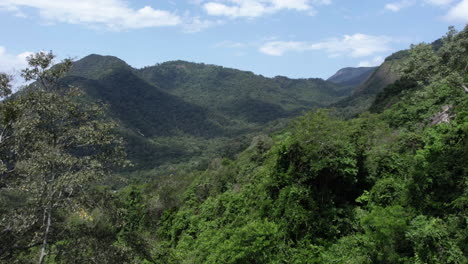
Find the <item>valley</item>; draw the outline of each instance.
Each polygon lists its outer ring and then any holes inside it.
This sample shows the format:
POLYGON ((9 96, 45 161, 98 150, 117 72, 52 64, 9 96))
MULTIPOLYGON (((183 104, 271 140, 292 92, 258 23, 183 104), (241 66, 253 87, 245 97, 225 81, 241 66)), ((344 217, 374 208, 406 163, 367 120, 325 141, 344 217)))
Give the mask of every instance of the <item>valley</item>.
MULTIPOLYGON (((114 56, 90 55, 73 63, 67 77, 62 80, 65 85, 71 85, 83 89, 92 101, 102 102, 108 106, 109 115, 116 119, 120 125, 120 130, 127 143, 127 152, 134 166, 125 172, 125 177, 137 180, 149 180, 165 173, 174 175, 179 167, 198 169, 204 168, 215 158, 232 158, 248 146, 255 135, 272 133, 285 128, 290 120, 312 109, 323 108, 348 96, 359 83, 360 79, 345 84, 335 83, 316 78, 304 79, 292 79, 280 76, 268 78, 248 72, 212 65, 179 61, 168 62, 136 70, 114 56)), ((348 73, 351 79, 356 79, 355 73, 348 73)))
POLYGON ((249 72, 214 65, 181 61, 170 61, 139 69, 133 68, 117 57, 92 54, 76 61, 67 59, 55 65, 53 52, 38 52, 27 57, 28 66, 21 74, 31 84, 16 93, 12 92, 11 75, 0 74, 0 157, 0 263, 166 263, 171 264, 214 263, 353 263, 358 264, 385 263, 467 263, 468 139, 468 104, 466 88, 468 81, 468 29, 468 25, 461 31, 450 28, 446 35, 431 44, 421 43, 388 56, 379 67, 345 67, 326 80, 315 78, 294 79, 282 76, 269 78, 249 72))

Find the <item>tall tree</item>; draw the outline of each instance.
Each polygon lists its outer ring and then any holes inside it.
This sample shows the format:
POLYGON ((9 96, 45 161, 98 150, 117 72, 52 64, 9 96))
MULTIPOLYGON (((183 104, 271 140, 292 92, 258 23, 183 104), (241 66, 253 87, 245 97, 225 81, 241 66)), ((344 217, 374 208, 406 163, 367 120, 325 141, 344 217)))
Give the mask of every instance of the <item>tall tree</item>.
MULTIPOLYGON (((54 55, 50 52, 39 52, 27 58, 29 67, 21 72, 26 81, 35 82, 12 99, 8 100, 1 105, 2 128, 5 133, 4 140, 0 146, 4 168, 1 175, 0 192, 17 192, 22 199, 21 206, 12 208, 2 220, 3 228, 18 238, 10 247, 10 252, 15 249, 40 246, 39 264, 43 263, 48 253, 50 243, 54 238, 54 228, 61 217, 80 208, 77 197, 84 194, 91 183, 101 179, 117 165, 126 165, 121 140, 112 132, 116 124, 107 118, 103 107, 85 100, 83 93, 76 88, 62 86, 59 80, 64 76, 71 66, 71 60, 68 59, 57 65, 53 64, 54 55)), ((7 80, 4 87, 9 87, 7 80)))
POLYGON ((7 96, 11 94, 11 76, 8 75, 4 73, 0 73, 0 98, 7 96))
MULTIPOLYGON (((12 77, 4 73, 0 73, 0 99, 9 96, 11 93, 11 83, 12 77)), ((3 124, 0 121, 0 146, 2 145, 4 140, 5 140, 5 133, 7 130, 7 125, 3 124)), ((1 173, 6 169, 3 162, 1 156, 0 158, 0 173, 1 173)))

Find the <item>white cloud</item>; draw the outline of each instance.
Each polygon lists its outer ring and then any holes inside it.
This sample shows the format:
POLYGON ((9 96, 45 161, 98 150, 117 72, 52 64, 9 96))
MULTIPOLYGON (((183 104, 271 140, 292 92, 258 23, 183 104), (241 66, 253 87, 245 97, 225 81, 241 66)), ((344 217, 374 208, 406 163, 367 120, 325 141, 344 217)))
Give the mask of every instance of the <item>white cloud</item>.
POLYGON ((15 89, 24 83, 20 77, 20 71, 28 66, 25 58, 33 54, 32 52, 23 52, 19 54, 11 54, 7 53, 6 47, 0 46, 0 72, 8 74, 14 76, 13 85, 15 89))
POLYGON ((26 17, 26 15, 22 12, 17 7, 6 2, 4 2, 0 1, 0 11, 8 11, 14 13, 15 16, 20 17, 26 17))
POLYGON ((260 3, 253 1, 245 1, 236 6, 229 6, 221 3, 215 2, 209 2, 204 4, 204 8, 206 12, 210 15, 218 16, 239 17, 257 17, 263 15, 267 12, 267 8, 260 3))
POLYGON ((213 46, 216 47, 232 48, 236 49, 239 48, 243 48, 247 46, 247 44, 241 42, 227 41, 224 41, 217 43, 213 46))
POLYGON ((6 48, 2 46, 0 46, 0 72, 7 72, 5 73, 11 74, 24 68, 27 66, 26 57, 32 54, 32 52, 24 52, 16 55, 7 53, 6 48))
POLYGON ((265 43, 261 46, 259 50, 263 53, 268 55, 277 56, 282 56, 284 53, 292 51, 301 52, 301 51, 312 50, 311 45, 308 44, 304 42, 286 41, 273 41, 265 43))
MULTIPOLYGON (((390 11, 397 12, 405 8, 407 8, 417 4, 417 0, 402 0, 390 3, 389 3, 385 5, 385 9, 390 11)), ((454 0, 420 0, 420 1, 422 5, 427 4, 442 7, 450 5, 454 0)))
POLYGON ((373 60, 368 60, 359 62, 358 67, 371 67, 378 66, 382 64, 384 60, 384 57, 382 56, 377 56, 373 58, 371 59, 373 60))
POLYGON ((452 0, 424 0, 426 3, 437 6, 445 6, 450 4, 454 1, 452 0))
POLYGON ((74 1, 64 0, 0 0, 0 8, 14 12, 19 12, 24 8, 32 8, 38 10, 40 16, 48 22, 63 22, 73 24, 83 24, 93 26, 103 26, 109 29, 116 30, 121 30, 152 27, 171 26, 182 24, 182 19, 177 15, 167 11, 155 9, 149 6, 138 9, 133 9, 128 6, 127 2, 120 0, 78 0, 74 1))
POLYGON ((357 33, 353 35, 346 35, 339 39, 337 38, 315 43, 309 42, 287 41, 270 41, 263 44, 259 50, 265 54, 275 56, 280 56, 287 52, 300 52, 314 50, 323 50, 328 53, 330 57, 346 56, 353 57, 364 57, 373 55, 380 52, 386 52, 391 50, 389 45, 392 41, 389 37, 383 36, 375 36, 357 33))
POLYGON ((330 5, 332 2, 332 0, 314 0, 313 2, 316 4, 326 5, 330 5))
POLYGON ((203 7, 209 15, 218 16, 225 16, 233 18, 244 17, 252 18, 274 13, 283 10, 305 11, 309 14, 315 14, 312 4, 321 5, 326 5, 331 4, 331 0, 226 0, 222 1, 218 0, 204 3, 203 7))
POLYGON ((212 21, 214 20, 208 20, 202 19, 199 17, 196 17, 192 18, 187 18, 184 22, 182 26, 183 31, 186 33, 196 33, 206 29, 209 28, 219 25, 223 24, 224 22, 220 20, 212 21))
POLYGON ((456 5, 451 8, 446 16, 445 15, 446 20, 467 23, 468 21, 468 0, 463 0, 456 5))
POLYGON ((386 4, 385 9, 395 12, 397 12, 404 8, 409 7, 413 5, 414 5, 414 1, 410 0, 404 0, 400 1, 386 4))

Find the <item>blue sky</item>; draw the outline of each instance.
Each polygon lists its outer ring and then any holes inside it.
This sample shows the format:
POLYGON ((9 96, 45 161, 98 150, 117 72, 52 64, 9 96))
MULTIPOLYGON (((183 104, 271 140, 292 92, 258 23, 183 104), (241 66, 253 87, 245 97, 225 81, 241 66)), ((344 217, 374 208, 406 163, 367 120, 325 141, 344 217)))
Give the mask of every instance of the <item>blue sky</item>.
POLYGON ((460 30, 468 21, 468 0, 190 0, 184 1, 164 0, 0 0, 0 70, 12 73, 25 66, 24 59, 29 53, 41 50, 51 50, 61 58, 70 57, 78 59, 92 53, 117 56, 136 68, 177 59, 214 64, 246 70, 269 77, 279 75, 297 78, 308 77, 327 78, 342 67, 355 66, 372 66, 380 64, 385 57, 396 51, 407 48, 411 43, 430 42, 444 35, 451 24, 460 30))

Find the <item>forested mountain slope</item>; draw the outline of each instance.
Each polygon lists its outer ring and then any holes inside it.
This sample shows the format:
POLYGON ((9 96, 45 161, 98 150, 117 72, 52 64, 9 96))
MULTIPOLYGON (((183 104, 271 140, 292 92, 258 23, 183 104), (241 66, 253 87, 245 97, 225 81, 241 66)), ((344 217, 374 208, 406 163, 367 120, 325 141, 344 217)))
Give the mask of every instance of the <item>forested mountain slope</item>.
MULTIPOLYGON (((207 168, 185 170, 177 179, 171 176, 143 184, 131 184, 117 191, 104 186, 97 186, 89 179, 83 184, 80 180, 107 164, 96 160, 105 156, 95 154, 106 149, 89 146, 83 133, 97 132, 92 128, 97 126, 108 131, 111 127, 88 117, 98 109, 73 100, 59 121, 35 96, 28 97, 34 107, 17 109, 15 101, 10 101, 2 111, 2 126, 13 124, 9 140, 18 146, 12 149, 5 145, 0 145, 5 162, 0 165, 0 211, 3 217, 0 223, 0 261, 7 263, 25 263, 41 255, 41 242, 46 215, 54 216, 44 263, 233 263, 295 263, 408 264, 412 263, 463 264, 468 262, 468 165, 468 35, 468 25, 461 33, 452 29, 438 43, 438 48, 424 43, 390 57, 356 94, 353 100, 361 98, 370 109, 353 118, 340 119, 332 109, 313 110, 293 120, 284 131, 256 136, 242 153, 231 157, 212 159, 207 168), (22 125, 75 140, 64 159, 56 145, 56 137, 43 137, 26 129, 15 129, 22 125), (42 191, 44 186, 58 186, 51 196, 61 198, 62 206, 49 203, 45 211, 41 206, 50 197, 46 194, 35 200, 26 200, 30 189, 42 191), (83 157, 84 165, 61 175, 66 181, 54 181, 55 175, 46 172, 58 170, 56 164, 69 164, 70 157, 83 157), (37 181, 38 177, 29 170, 52 178, 51 185, 29 185, 23 180, 37 181), (66 185, 79 186, 82 195, 76 195, 66 185), (41 152, 43 144, 36 143, 51 142, 52 150, 41 152), (84 123, 75 131, 70 120, 84 123), (44 123, 43 116, 53 125, 51 130, 44 123), (22 109, 33 111, 31 115, 22 114, 22 109), (38 141, 26 140, 30 134, 38 141), (9 175, 11 166, 18 170, 9 175)), ((111 147, 118 144, 99 133, 91 133, 92 139, 111 147)), ((203 107, 202 102, 182 100, 207 111, 216 108, 203 107)), ((56 108, 61 105, 52 103, 61 94, 55 94, 46 101, 56 108)), ((157 92, 170 93, 167 87, 157 92)))
POLYGON ((296 115, 307 109, 324 106, 336 101, 350 93, 342 90, 338 85, 319 79, 291 79, 279 76, 274 78, 268 78, 248 72, 219 66, 193 63, 182 61, 172 61, 139 70, 140 76, 149 82, 172 94, 180 97, 187 101, 233 118, 245 120, 249 122, 264 123, 278 118, 296 115))
POLYGON ((101 101, 108 105, 109 114, 122 125, 122 132, 126 139, 128 152, 135 165, 134 169, 150 169, 163 164, 174 164, 188 161, 195 157, 194 163, 203 163, 217 156, 231 156, 242 148, 250 140, 251 136, 262 130, 273 130, 283 127, 287 120, 313 108, 322 107, 337 101, 350 93, 350 89, 319 79, 291 79, 284 77, 267 78, 248 72, 212 65, 175 61, 141 69, 134 69, 118 58, 93 54, 73 63, 71 70, 62 83, 84 89, 92 100, 101 101))
POLYGON ((339 101, 331 106, 338 108, 336 109, 340 116, 348 117, 352 117, 367 110, 370 106, 378 93, 382 91, 386 86, 398 80, 400 76, 398 67, 402 64, 405 57, 406 57, 407 51, 401 51, 388 57, 383 64, 376 68, 366 80, 355 88, 352 95, 339 101))
MULTIPOLYGON (((409 54, 409 50, 402 50, 395 53, 386 58, 383 64, 376 68, 368 78, 354 89, 352 95, 343 99, 336 103, 332 104, 333 107, 336 107, 335 114, 344 118, 356 117, 358 114, 368 110, 373 103, 377 95, 382 92, 384 88, 400 79, 401 75, 401 70, 404 65, 409 54)), ((439 39, 429 44, 434 51, 438 51, 442 46, 442 40, 439 39)), ((404 79, 404 83, 408 81, 404 79)))
POLYGON ((328 81, 345 86, 353 87, 357 86, 361 84, 368 79, 377 68, 378 67, 348 67, 339 70, 333 75, 326 80, 328 81))
MULTIPOLYGON (((202 172, 183 197, 181 205, 164 213, 158 225, 157 237, 159 245, 154 256, 166 263, 441 263, 464 263, 468 261, 466 210, 468 189, 467 181, 468 135, 468 96, 465 89, 467 81, 468 27, 460 33, 451 30, 443 40, 443 46, 436 51, 428 43, 415 46, 406 54, 406 62, 401 69, 402 81, 386 86, 373 107, 379 107, 379 114, 366 113, 354 119, 343 121, 322 110, 310 113, 297 119, 285 133, 272 137, 257 138, 248 149, 235 160, 225 160, 213 165, 209 170, 202 172)), ((384 82, 392 77, 382 76, 384 82)))

